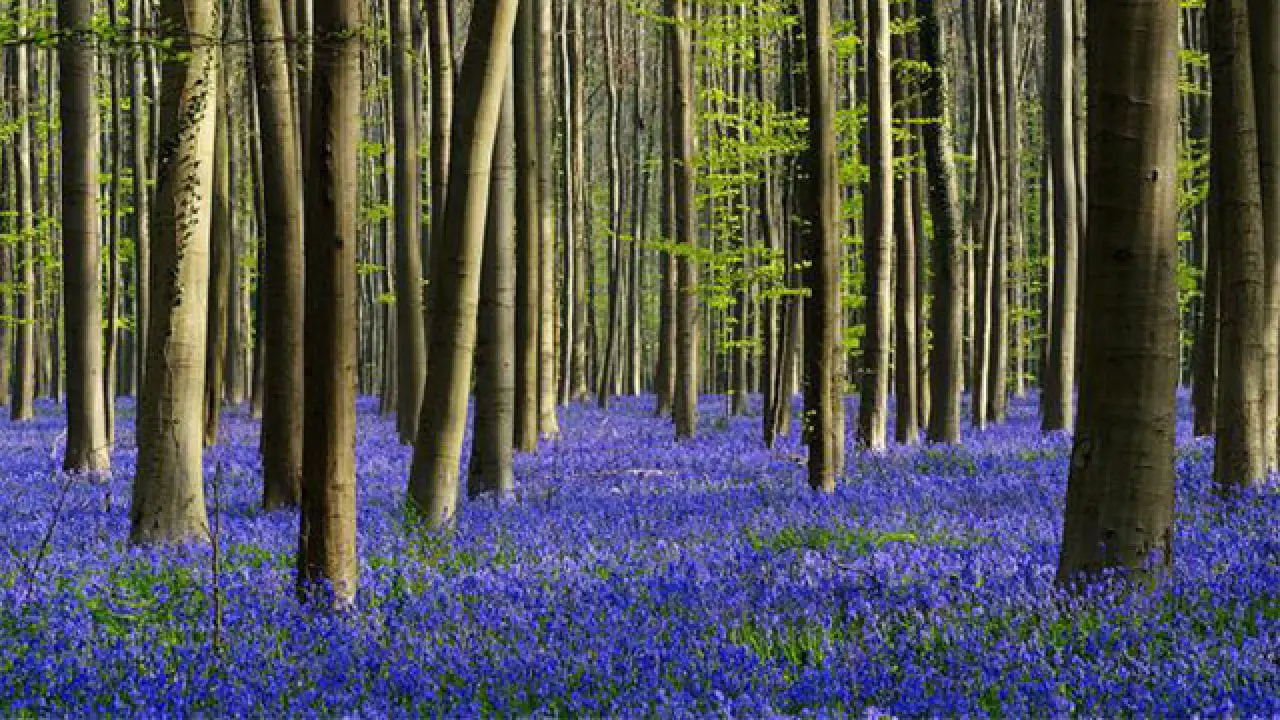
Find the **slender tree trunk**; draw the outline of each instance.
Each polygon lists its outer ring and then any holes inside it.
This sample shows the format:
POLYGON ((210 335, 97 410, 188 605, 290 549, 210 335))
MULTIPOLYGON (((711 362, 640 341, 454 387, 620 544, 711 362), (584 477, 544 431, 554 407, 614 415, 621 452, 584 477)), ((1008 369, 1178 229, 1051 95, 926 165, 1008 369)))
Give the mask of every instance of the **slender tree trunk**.
POLYGON ((131 509, 131 542, 145 544, 208 540, 202 462, 209 256, 219 78, 219 46, 202 40, 220 36, 218 7, 212 0, 161 0, 160 12, 162 27, 174 28, 175 54, 165 54, 161 96, 160 147, 173 149, 161 154, 157 178, 153 225, 157 241, 152 254, 152 314, 148 331, 147 371, 138 404, 137 434, 138 456, 131 509))
POLYGON ((420 180, 419 176, 417 111, 415 99, 418 80, 412 42, 412 20, 413 4, 411 0, 392 0, 389 12, 391 33, 391 92, 393 100, 394 133, 396 145, 394 211, 395 219, 397 391, 396 424, 401 443, 409 444, 415 438, 425 378, 425 331, 422 296, 420 180))
POLYGON ((569 382, 569 400, 583 401, 589 394, 588 384, 590 355, 589 339, 594 317, 591 293, 592 277, 589 254, 591 235, 589 206, 591 189, 586 155, 588 144, 586 119, 587 111, 585 49, 587 39, 584 18, 584 0, 568 0, 570 7, 570 29, 567 43, 568 59, 570 110, 566 123, 573 147, 572 158, 573 194, 570 209, 574 216, 573 273, 573 302, 576 312, 573 324, 573 348, 569 382))
POLYGON ((557 405, 557 375, 556 371, 557 327, 555 266, 556 252, 556 212, 554 151, 556 130, 555 103, 553 8, 552 0, 529 0, 537 6, 536 29, 536 69, 535 90, 537 97, 538 184, 539 262, 538 413, 539 434, 543 437, 555 439, 560 433, 557 405))
POLYGON ((361 41, 362 14, 359 0, 320 0, 315 18, 316 36, 326 40, 314 47, 315 66, 325 69, 314 85, 308 126, 317 140, 308 146, 310 182, 306 183, 305 383, 300 533, 297 557, 297 584, 301 595, 340 609, 353 603, 358 582, 358 561, 356 553, 356 488, 354 463, 357 294, 356 253, 358 245, 358 145, 360 137, 361 41))
MULTIPOLYGON (((660 278, 658 344, 655 371, 656 416, 661 417, 671 416, 674 411, 676 336, 675 308, 677 303, 676 276, 676 254, 670 248, 660 251, 660 278)), ((670 37, 664 45, 665 67, 669 70, 662 75, 663 108, 661 129, 663 144, 661 226, 664 243, 673 244, 676 236, 675 217, 675 141, 673 116, 676 110, 674 77, 670 71, 673 65, 670 37)), ((674 31, 667 30, 668 36, 674 31)))
MULTIPOLYGON (((143 383, 147 352, 146 333, 149 326, 150 291, 151 203, 152 192, 147 183, 151 176, 151 152, 149 142, 148 113, 144 102, 147 71, 145 53, 137 52, 133 59, 130 97, 133 144, 135 243, 134 263, 135 307, 134 325, 136 368, 135 387, 140 391, 143 383)), ((141 47, 142 25, 146 16, 144 8, 146 0, 131 0, 131 40, 141 47)))
POLYGON ((839 372, 842 338, 840 192, 831 63, 831 21, 828 0, 805 0, 805 27, 807 68, 805 90, 809 132, 809 149, 804 158, 807 181, 803 192, 801 241, 807 263, 806 281, 809 291, 809 311, 805 317, 805 433, 809 452, 808 465, 809 485, 816 490, 831 494, 843 472, 844 448, 843 388, 839 372))
POLYGON ((887 440, 890 334, 891 329, 890 276, 893 260, 893 185, 892 107, 890 41, 890 21, 888 0, 872 0, 870 9, 869 78, 869 150, 870 180, 865 203, 867 220, 864 244, 864 261, 866 284, 866 331, 863 342, 862 375, 860 382, 859 442, 872 451, 884 450, 887 440))
MULTIPOLYGON (((228 306, 231 301, 231 266, 234 261, 230 171, 230 130, 228 116, 227 94, 225 87, 219 96, 214 154, 210 261, 207 315, 203 428, 204 446, 211 446, 217 444, 221 406, 223 398, 223 371, 228 342, 228 306)), ((230 78, 224 67, 220 78, 224 83, 230 78)))
MULTIPOLYGON (((453 129, 455 78, 451 16, 454 3, 450 0, 427 0, 428 42, 431 65, 430 87, 431 91, 431 229, 429 251, 442 241, 440 233, 446 209, 453 129)), ((433 309, 427 306, 426 311, 428 318, 433 309)), ((426 256, 430 263, 430 251, 426 256)))
POLYGON ((62 129, 62 186, 63 294, 65 308, 68 424, 64 468, 68 473, 108 471, 110 464, 103 400, 102 324, 98 203, 99 143, 99 121, 96 107, 94 58, 92 29, 93 15, 90 0, 58 0, 58 24, 65 34, 59 46, 60 106, 62 129))
POLYGON ((677 292, 675 305, 676 347, 674 362, 674 415, 677 438, 687 438, 695 435, 698 418, 699 366, 698 268, 694 255, 697 250, 694 167, 694 108, 695 98, 692 43, 689 19, 692 15, 688 0, 666 0, 667 15, 675 20, 668 28, 669 71, 673 79, 673 121, 671 162, 674 166, 674 241, 681 251, 676 259, 677 292))
POLYGON ((931 442, 956 443, 960 441, 960 400, 963 377, 963 271, 962 242, 958 213, 958 192, 954 161, 949 91, 950 87, 948 37, 942 19, 951 7, 951 0, 920 0, 919 8, 922 60, 934 70, 924 78, 922 90, 925 117, 937 119, 924 125, 925 160, 929 179, 929 207, 933 225, 933 287, 931 377, 931 396, 928 437, 931 442))
MULTIPOLYGON (((913 189, 913 171, 895 179, 894 214, 895 250, 893 323, 894 327, 894 349, 895 441, 901 444, 916 444, 919 439, 918 400, 919 386, 918 345, 920 341, 916 301, 917 239, 915 235, 914 214, 916 210, 913 189)), ((895 152, 900 156, 911 156, 913 151, 911 134, 907 134, 895 144, 895 152)), ((909 130, 912 121, 911 102, 902 103, 901 125, 909 130)), ((906 37, 901 35, 893 42, 900 57, 909 58, 906 37)), ((910 98, 913 90, 900 77, 896 83, 899 96, 910 98)), ((910 16, 900 8, 895 18, 905 22, 910 16)))
POLYGON ((606 103, 606 131, 609 211, 608 248, 607 264, 609 281, 608 286, 606 344, 602 354, 596 386, 598 406, 606 409, 613 390, 613 381, 618 361, 621 331, 623 301, 622 290, 622 203, 618 86, 616 74, 616 32, 613 8, 604 3, 601 7, 606 103))
POLYGON ((1252 485, 1265 479, 1266 467, 1262 438, 1273 431, 1264 425, 1263 388, 1265 303, 1264 220, 1258 158, 1257 120, 1251 60, 1249 22, 1245 0, 1213 0, 1209 4, 1213 89, 1211 182, 1216 189, 1211 241, 1221 244, 1220 347, 1216 445, 1214 474, 1216 483, 1225 490, 1252 485))
POLYGON ((466 421, 476 329, 476 309, 483 252, 485 209, 488 205, 490 171, 504 84, 510 62, 512 36, 517 8, 516 0, 497 0, 475 7, 462 72, 451 149, 449 187, 440 244, 432 248, 432 307, 428 357, 430 365, 409 483, 409 500, 431 527, 449 526, 455 521, 460 453, 466 421))
MULTIPOLYGON (((515 209, 515 246, 516 258, 514 380, 514 444, 519 451, 530 452, 537 448, 539 433, 539 336, 541 324, 541 251, 542 209, 540 197, 542 174, 542 142, 538 136, 538 67, 537 26, 539 9, 536 0, 527 0, 520 5, 515 36, 513 64, 515 91, 513 114, 515 141, 516 186, 515 209)), ((496 209, 497 203, 491 198, 490 206, 496 209)), ((491 186, 496 190, 498 183, 496 179, 491 186)), ((495 158, 495 170, 499 169, 495 158)))
MULTIPOLYGON (((27 1, 19 0, 17 7, 20 19, 18 44, 14 48, 15 101, 13 111, 18 127, 15 147, 17 186, 18 239, 15 245, 15 278, 18 282, 14 308, 15 329, 13 347, 11 420, 26 421, 34 418, 35 373, 35 266, 36 258, 33 239, 35 228, 33 193, 35 185, 32 163, 31 113, 30 106, 30 48, 26 43, 27 1)), ((8 344, 0 347, 0 353, 8 353, 8 344)), ((8 379, 5 375, 0 375, 0 381, 8 379)))
POLYGON ((1073 449, 1058 577, 1060 582, 1072 582, 1081 574, 1096 574, 1106 567, 1121 566, 1140 573, 1160 571, 1172 561, 1178 322, 1175 278, 1177 261, 1178 4, 1157 0, 1118 3, 1111 0, 1089 0, 1088 67, 1090 80, 1090 192, 1085 273, 1086 353, 1080 391, 1080 411, 1073 449))
POLYGON ((1045 129, 1048 146, 1053 213, 1052 223, 1053 269, 1051 312, 1049 324, 1044 386, 1041 398, 1042 429, 1046 432, 1071 429, 1073 418, 1077 333, 1078 235, 1081 225, 1078 216, 1077 173, 1074 122, 1074 89, 1075 67, 1073 34, 1074 10, 1072 3, 1064 2, 1047 8, 1045 129))
POLYGON ((286 42, 266 42, 266 38, 281 37, 284 19, 278 4, 270 0, 250 0, 251 20, 264 40, 254 45, 255 83, 260 112, 258 129, 262 136, 263 183, 271 191, 263 193, 265 238, 259 314, 262 332, 259 336, 263 382, 261 445, 263 461, 263 506, 267 509, 298 505, 300 500, 303 457, 304 308, 303 285, 304 260, 303 239, 304 208, 300 152, 295 127, 286 42))
MULTIPOLYGON (((509 73, 493 154, 478 310, 475 356, 476 389, 474 419, 474 440, 467 485, 468 496, 473 498, 485 495, 506 498, 514 495, 513 444, 515 420, 517 344, 516 339, 517 281, 517 190, 515 98, 517 93, 512 77, 509 73)), ((522 18, 517 21, 517 34, 521 31, 522 18)))

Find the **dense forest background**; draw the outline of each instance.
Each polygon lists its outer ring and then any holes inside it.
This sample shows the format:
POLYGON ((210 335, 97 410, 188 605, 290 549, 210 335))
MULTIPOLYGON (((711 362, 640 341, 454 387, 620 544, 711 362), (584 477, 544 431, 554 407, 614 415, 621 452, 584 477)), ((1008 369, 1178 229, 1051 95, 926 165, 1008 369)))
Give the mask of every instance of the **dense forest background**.
MULTIPOLYGON (((647 497, 649 479, 666 477, 696 498, 725 468, 817 492, 782 496, 803 514, 859 498, 883 520, 916 508, 910 528, 764 530, 708 511, 707 524, 762 553, 931 544, 987 553, 955 517, 924 527, 984 473, 1018 488, 985 498, 1036 525, 1026 546, 1047 602, 1078 603, 1119 574, 1153 587, 1196 550, 1178 531, 1234 537, 1204 557, 1245 547, 1253 582, 1275 589, 1274 481, 1280 450, 1280 6, 1264 0, 755 0, 0 0, 0 402, 10 407, 7 447, 57 465, 13 474, 41 490, 7 535, 13 561, 0 587, 27 604, 46 562, 59 567, 59 525, 78 524, 67 498, 99 498, 114 549, 86 567, 120 568, 122 553, 212 552, 210 581, 185 580, 215 607, 216 631, 168 647, 223 646, 222 569, 260 552, 274 582, 287 567, 303 607, 357 611, 423 592, 422 581, 383 575, 403 550, 405 567, 504 567, 501 522, 543 508, 552 527, 575 495, 590 509, 596 480, 647 497), (936 504, 913 494, 938 481, 936 504)), ((1273 677, 1249 664, 1223 697, 1263 712, 1273 677)), ((1253 586, 1230 590, 1256 639, 1280 617, 1253 586)), ((572 540, 525 539, 545 553, 571 553, 572 540)), ((1208 583, 1197 564, 1178 588, 1208 583)), ((582 526, 609 536, 609 522, 595 517, 582 526)), ((1249 657, 1275 659, 1274 641, 1249 657)))

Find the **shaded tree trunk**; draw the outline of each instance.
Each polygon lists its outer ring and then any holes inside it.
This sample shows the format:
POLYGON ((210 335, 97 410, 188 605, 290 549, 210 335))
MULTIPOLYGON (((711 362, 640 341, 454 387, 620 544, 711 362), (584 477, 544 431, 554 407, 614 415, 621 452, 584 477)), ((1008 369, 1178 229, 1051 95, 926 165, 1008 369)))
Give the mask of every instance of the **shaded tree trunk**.
POLYGON ((1110 0, 1089 0, 1088 60, 1090 83, 1090 191, 1085 272, 1086 354, 1080 389, 1080 409, 1072 456, 1058 577, 1064 583, 1117 565, 1140 573, 1160 571, 1172 561, 1178 322, 1175 276, 1177 263, 1178 61, 1178 4, 1157 0, 1117 3, 1110 0))
POLYGON ((300 533, 297 557, 297 584, 300 594, 325 605, 343 609, 353 603, 358 583, 358 561, 356 553, 356 489, 354 459, 357 296, 356 254, 358 243, 358 145, 360 137, 361 41, 362 14, 359 0, 321 0, 315 16, 316 35, 329 40, 314 47, 315 66, 325 68, 313 87, 308 125, 316 140, 307 147, 310 182, 306 183, 306 271, 304 363, 305 381, 300 533))
MULTIPOLYGON (((516 224, 517 188, 515 109, 515 84, 509 73, 493 154, 478 310, 475 355, 475 391, 474 436, 467 486, 468 496, 473 498, 485 495, 506 499, 514 494, 513 447, 515 421, 517 342, 516 336, 517 272, 516 224)), ((525 2, 521 6, 526 10, 531 3, 525 2)))
POLYGON ((300 502, 303 443, 304 321, 303 275, 304 270, 303 233, 304 212, 300 151, 296 133, 286 42, 266 42, 267 38, 282 37, 284 19, 278 4, 272 0, 249 0, 252 24, 265 40, 254 44, 255 84, 259 106, 259 131, 262 136, 263 183, 271 192, 263 192, 264 234, 259 320, 263 332, 259 336, 263 382, 261 445, 263 460, 263 507, 269 510, 286 506, 295 506, 300 502))
POLYGON ((924 117, 937 119, 922 127, 929 184, 929 207, 933 225, 933 305, 930 325, 932 330, 930 408, 928 439, 932 442, 956 443, 960 441, 960 400, 963 377, 963 245, 958 214, 958 191, 953 152, 949 86, 947 32, 942 21, 951 5, 950 0, 919 0, 921 59, 934 70, 923 79, 922 93, 924 117))
POLYGON ((809 295, 809 310, 805 316, 805 432, 809 452, 808 465, 809 485, 816 490, 831 494, 843 472, 844 440, 843 384, 839 371, 842 364, 841 235, 839 216, 841 205, 831 62, 831 24, 829 0, 805 0, 806 82, 809 146, 805 159, 806 186, 802 193, 802 245, 808 265, 805 272, 809 295))
POLYGON ((1211 241, 1221 245, 1220 345, 1214 478, 1223 490, 1251 485, 1265 479, 1266 463, 1262 438, 1273 431, 1264 426, 1263 390, 1265 302, 1264 221, 1258 159, 1257 121, 1250 48, 1249 22, 1245 0, 1213 0, 1208 4, 1213 81, 1211 180, 1216 192, 1212 214, 1211 241))
POLYGON ((66 34, 59 45, 60 111, 62 130, 62 206, 63 288, 66 346, 67 437, 63 470, 70 473, 107 471, 110 466, 103 399, 102 325, 98 201, 99 145, 99 124, 94 87, 93 15, 90 0, 58 0, 58 25, 66 34))

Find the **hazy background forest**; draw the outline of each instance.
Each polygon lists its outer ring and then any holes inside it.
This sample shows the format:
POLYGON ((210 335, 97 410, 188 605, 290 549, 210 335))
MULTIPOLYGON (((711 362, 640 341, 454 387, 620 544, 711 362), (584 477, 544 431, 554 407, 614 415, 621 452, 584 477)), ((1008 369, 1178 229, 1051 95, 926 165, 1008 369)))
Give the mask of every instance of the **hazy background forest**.
POLYGON ((0 424, 0 714, 7 716, 496 717, 1275 717, 1280 709, 1280 118, 1280 3, 1242 0, 0 0, 0 401, 11 412, 0 424))

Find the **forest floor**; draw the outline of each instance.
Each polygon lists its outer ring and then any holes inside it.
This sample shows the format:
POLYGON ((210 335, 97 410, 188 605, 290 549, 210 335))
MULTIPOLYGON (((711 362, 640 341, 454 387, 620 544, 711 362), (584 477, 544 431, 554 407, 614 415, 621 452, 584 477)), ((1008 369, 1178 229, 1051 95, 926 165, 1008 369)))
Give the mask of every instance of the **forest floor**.
POLYGON ((877 457, 851 453, 848 474, 834 497, 815 497, 804 484, 802 449, 794 436, 771 451, 762 446, 758 417, 725 419, 723 400, 706 399, 698 439, 676 444, 669 423, 652 419, 652 399, 622 399, 608 413, 578 405, 562 413, 563 439, 517 461, 518 502, 465 504, 456 533, 444 536, 406 532, 403 509, 409 451, 397 443, 392 422, 361 401, 358 443, 361 594, 356 611, 334 618, 300 609, 293 592, 294 514, 261 512, 256 423, 237 410, 224 415, 223 442, 207 454, 207 477, 221 464, 216 520, 220 538, 221 633, 216 633, 209 549, 127 548, 129 484, 134 466, 132 407, 122 407, 114 480, 102 485, 66 483, 55 472, 62 421, 52 405, 25 426, 0 420, 0 716, 476 717, 521 715, 595 717, 949 716, 1280 717, 1280 494, 1273 486, 1226 505, 1211 490, 1212 444, 1180 432, 1175 572, 1153 592, 1102 588, 1084 598, 1068 598, 1053 589, 1070 439, 1039 434, 1032 401, 1017 401, 1008 424, 969 434, 963 447, 898 448, 877 457))

